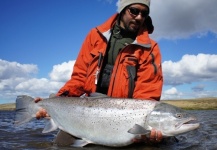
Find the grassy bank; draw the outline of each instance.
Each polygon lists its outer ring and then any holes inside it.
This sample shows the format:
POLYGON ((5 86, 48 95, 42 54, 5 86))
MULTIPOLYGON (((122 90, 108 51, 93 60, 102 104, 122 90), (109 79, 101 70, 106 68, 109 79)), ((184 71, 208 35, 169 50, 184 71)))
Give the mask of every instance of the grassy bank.
MULTIPOLYGON (((163 102, 179 107, 183 109, 192 110, 206 110, 210 109, 213 110, 217 110, 217 98, 200 98, 198 99, 179 100, 164 100, 160 101, 163 102)), ((13 103, 9 103, 11 104, 0 104, 0 110, 14 110, 15 108, 15 104, 13 103)))
POLYGON ((15 108, 15 103, 11 103, 7 104, 0 104, 0 110, 14 110, 15 108))
POLYGON ((169 104, 174 105, 181 108, 189 110, 205 110, 209 109, 213 110, 217 110, 217 98, 201 98, 199 99, 180 100, 163 100, 161 101, 169 104))

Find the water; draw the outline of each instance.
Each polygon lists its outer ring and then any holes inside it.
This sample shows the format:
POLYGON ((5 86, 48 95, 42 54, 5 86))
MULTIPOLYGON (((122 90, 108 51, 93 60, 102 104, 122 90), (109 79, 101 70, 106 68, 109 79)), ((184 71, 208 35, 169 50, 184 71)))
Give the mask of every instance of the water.
POLYGON ((196 130, 177 136, 178 141, 179 140, 178 144, 173 138, 168 138, 163 140, 162 143, 151 145, 139 144, 135 144, 122 148, 113 148, 101 146, 93 145, 88 145, 84 148, 64 147, 59 147, 53 144, 52 141, 55 137, 57 131, 45 134, 41 133, 45 124, 44 120, 33 120, 27 124, 18 127, 14 127, 13 123, 15 111, 0 111, 0 150, 10 150, 17 149, 15 150, 23 149, 21 150, 39 149, 78 150, 80 149, 85 150, 112 150, 116 149, 135 150, 195 150, 217 150, 217 110, 199 110, 197 111, 188 111, 196 116, 201 124, 200 128, 196 130))

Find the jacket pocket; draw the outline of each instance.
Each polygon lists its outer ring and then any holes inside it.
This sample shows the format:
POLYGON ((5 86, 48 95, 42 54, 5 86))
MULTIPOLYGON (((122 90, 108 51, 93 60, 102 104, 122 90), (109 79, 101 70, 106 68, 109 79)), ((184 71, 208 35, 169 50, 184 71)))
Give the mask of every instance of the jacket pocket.
POLYGON ((135 85, 136 69, 136 67, 134 66, 126 66, 127 71, 129 79, 128 77, 128 98, 132 98, 133 96, 134 89, 135 85))
POLYGON ((125 97, 132 98, 133 96, 135 85, 136 76, 137 70, 136 72, 137 68, 138 60, 136 57, 125 57, 125 58, 122 63, 123 63, 123 74, 125 78, 123 83, 121 83, 125 85, 123 91, 125 93, 125 97))
POLYGON ((102 70, 102 74, 101 87, 104 88, 108 88, 109 86, 111 76, 113 69, 113 65, 106 64, 106 65, 103 71, 102 70))

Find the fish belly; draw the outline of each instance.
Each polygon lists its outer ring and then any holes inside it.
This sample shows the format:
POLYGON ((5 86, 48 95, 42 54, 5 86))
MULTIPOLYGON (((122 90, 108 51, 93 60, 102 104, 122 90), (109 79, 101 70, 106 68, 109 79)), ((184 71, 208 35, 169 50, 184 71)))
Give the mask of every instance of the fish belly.
POLYGON ((58 106, 60 107, 55 108, 50 105, 45 106, 47 110, 51 117, 60 129, 72 135, 83 139, 91 143, 109 146, 114 146, 116 147, 121 146, 125 146, 131 144, 136 135, 128 133, 128 130, 132 128, 136 123, 144 127, 145 123, 146 115, 154 108, 155 104, 149 104, 147 108, 139 106, 140 107, 134 107, 130 108, 124 107, 115 107, 115 105, 111 105, 114 107, 105 107, 98 105, 91 105, 91 107, 87 107, 86 105, 76 105, 71 106, 68 104, 63 104, 58 106))

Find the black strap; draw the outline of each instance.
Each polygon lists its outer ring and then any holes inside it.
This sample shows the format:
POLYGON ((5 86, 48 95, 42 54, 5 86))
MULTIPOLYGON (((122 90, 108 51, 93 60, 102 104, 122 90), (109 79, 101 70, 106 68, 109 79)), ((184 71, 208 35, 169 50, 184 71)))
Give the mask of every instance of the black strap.
POLYGON ((133 95, 135 84, 136 71, 136 67, 134 66, 127 66, 128 76, 129 74, 129 79, 128 94, 128 98, 132 98, 133 96, 133 95))

